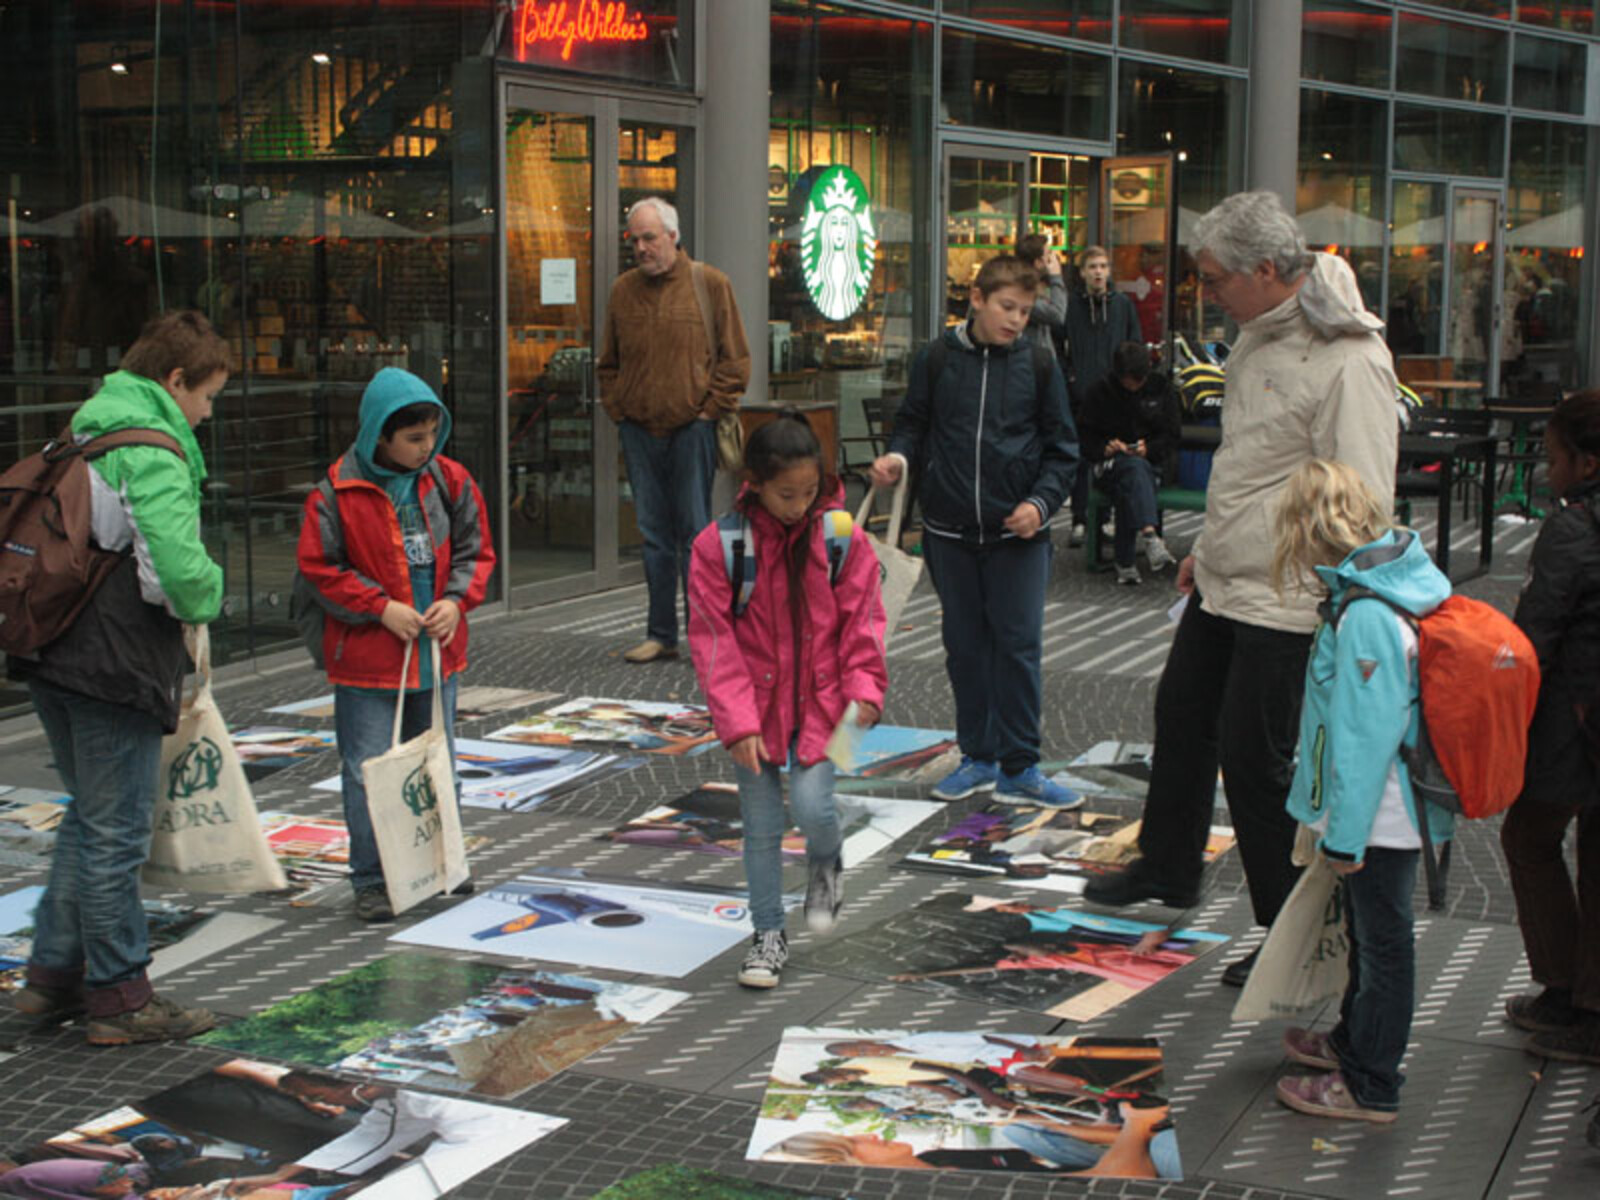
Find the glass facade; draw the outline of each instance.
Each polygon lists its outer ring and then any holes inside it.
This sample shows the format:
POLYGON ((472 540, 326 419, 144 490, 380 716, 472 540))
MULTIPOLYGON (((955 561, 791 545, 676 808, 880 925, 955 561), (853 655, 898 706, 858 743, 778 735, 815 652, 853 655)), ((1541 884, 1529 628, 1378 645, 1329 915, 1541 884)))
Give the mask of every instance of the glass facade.
POLYGON ((1510 39, 1508 31, 1492 27, 1443 20, 1404 10, 1397 14, 1397 44, 1395 84, 1399 90, 1443 99, 1488 104, 1504 103, 1509 70, 1508 53, 1510 39))
POLYGON ((1387 179, 1386 156, 1387 101, 1309 88, 1301 92, 1297 211, 1309 246, 1343 256, 1352 265, 1368 308, 1381 312, 1387 179))
POLYGON ((1516 39, 1513 81, 1513 103, 1516 107, 1582 115, 1585 102, 1588 51, 1584 44, 1519 34, 1516 39))
POLYGON ((941 119, 949 124, 1104 141, 1109 130, 1111 57, 1081 53, 1040 44, 974 34, 947 28, 942 37, 941 119))
POLYGON ((1325 83, 1385 89, 1390 86, 1392 13, 1366 4, 1331 2, 1327 0, 1304 0, 1302 11, 1302 74, 1305 79, 1325 83))

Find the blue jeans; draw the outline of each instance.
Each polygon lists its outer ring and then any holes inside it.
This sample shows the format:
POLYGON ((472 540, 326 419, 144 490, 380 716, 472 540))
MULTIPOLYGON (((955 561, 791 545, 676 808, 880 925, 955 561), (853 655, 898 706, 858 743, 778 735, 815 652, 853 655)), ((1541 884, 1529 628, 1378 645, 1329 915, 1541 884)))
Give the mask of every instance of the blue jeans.
MULTIPOLYGON (((758 773, 736 766, 743 832, 743 853, 753 927, 758 931, 781 930, 785 924, 782 897, 782 838, 790 826, 785 814, 779 765, 765 762, 758 773)), ((806 767, 794 760, 791 748, 789 803, 795 822, 806 838, 808 861, 837 862, 843 837, 834 803, 834 765, 826 758, 806 767)))
MULTIPOLYGON (((1006 1125, 999 1133, 1003 1141, 1068 1171, 1081 1171, 1094 1166, 1100 1161, 1106 1149, 1103 1144, 1086 1142, 1065 1133, 1021 1122, 1006 1125)), ((1175 1129, 1169 1127, 1155 1132, 1150 1141, 1147 1150, 1158 1178, 1175 1180, 1183 1178, 1175 1129)))
POLYGON ((1114 560, 1119 567, 1135 565, 1136 538, 1140 531, 1157 526, 1159 516, 1155 495, 1160 484, 1160 474, 1148 460, 1134 455, 1122 454, 1112 459, 1104 472, 1097 477, 1096 483, 1110 494, 1115 513, 1114 536, 1114 560))
POLYGON ((1042 618, 1053 550, 1047 533, 1029 541, 1010 538, 981 547, 938 536, 923 537, 924 558, 942 605, 942 636, 955 703, 958 740, 963 754, 980 762, 997 762, 1010 775, 1037 765, 1040 749, 1042 618))
POLYGON ((73 797, 57 830, 46 889, 36 911, 28 980, 43 987, 69 989, 84 986, 90 1015, 106 1017, 143 1008, 150 998, 148 928, 139 893, 139 870, 148 857, 163 735, 160 721, 150 714, 84 696, 36 679, 29 684, 34 707, 44 727, 60 778, 73 797))
POLYGON ((678 643, 677 595, 681 580, 686 588, 691 544, 695 536, 711 521, 711 496, 716 467, 716 422, 696 419, 664 436, 656 437, 631 420, 620 424, 620 438, 643 544, 643 560, 648 592, 647 636, 667 647, 678 643))
MULTIPOLYGON (((362 775, 363 763, 390 750, 398 692, 337 685, 335 689, 336 738, 342 761, 341 770, 344 816, 349 836, 349 860, 351 885, 356 891, 385 883, 362 775)), ((402 722, 402 741, 418 736, 429 728, 432 715, 432 690, 405 694, 402 722)), ((458 675, 445 683, 442 696, 445 724, 453 764, 455 755, 454 732, 458 675)))
POLYGON ((1414 1006, 1415 968, 1412 898, 1421 851, 1368 847, 1361 870, 1342 879, 1350 944, 1349 979, 1341 1006, 1340 1021, 1329 1037, 1350 1092, 1364 1108, 1396 1111, 1404 1078, 1399 1069, 1408 1041, 1414 1006))

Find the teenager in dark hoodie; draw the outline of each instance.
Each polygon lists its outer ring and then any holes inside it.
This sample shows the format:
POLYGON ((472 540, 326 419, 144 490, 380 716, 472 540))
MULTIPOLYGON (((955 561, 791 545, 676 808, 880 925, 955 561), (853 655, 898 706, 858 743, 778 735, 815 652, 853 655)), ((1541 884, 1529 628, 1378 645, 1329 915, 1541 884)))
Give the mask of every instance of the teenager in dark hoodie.
MULTIPOLYGON (((1107 250, 1094 244, 1085 249, 1079 257, 1080 291, 1067 305, 1063 330, 1068 354, 1065 371, 1070 406, 1075 422, 1080 418, 1082 407, 1090 389, 1111 371, 1111 357, 1116 347, 1127 341, 1143 341, 1137 315, 1131 300, 1110 287, 1111 267, 1107 250)), ((1079 471, 1072 493, 1073 524, 1070 544, 1082 544, 1090 472, 1079 471)))

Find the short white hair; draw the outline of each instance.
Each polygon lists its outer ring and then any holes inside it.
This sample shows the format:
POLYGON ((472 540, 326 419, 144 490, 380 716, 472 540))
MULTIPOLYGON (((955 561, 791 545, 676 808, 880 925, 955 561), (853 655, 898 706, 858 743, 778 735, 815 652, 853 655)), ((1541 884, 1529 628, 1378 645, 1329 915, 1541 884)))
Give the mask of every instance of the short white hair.
POLYGON ((1302 231, 1276 192, 1261 190, 1232 194, 1195 221, 1192 238, 1195 251, 1207 251, 1229 272, 1248 273, 1263 261, 1272 263, 1281 282, 1291 282, 1305 272, 1312 263, 1302 231))
POLYGON ((662 198, 655 196, 650 196, 641 199, 632 204, 627 211, 627 223, 631 224, 634 215, 642 209, 653 208, 665 230, 672 238, 675 243, 680 239, 680 227, 678 213, 674 206, 662 198))

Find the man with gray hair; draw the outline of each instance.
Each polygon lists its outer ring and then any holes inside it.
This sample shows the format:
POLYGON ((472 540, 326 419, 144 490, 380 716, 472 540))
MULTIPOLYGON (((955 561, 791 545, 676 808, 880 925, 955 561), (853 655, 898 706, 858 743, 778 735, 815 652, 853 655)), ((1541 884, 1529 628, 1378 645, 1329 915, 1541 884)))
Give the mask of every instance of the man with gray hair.
POLYGON ((629 208, 626 234, 638 264, 617 278, 611 289, 597 365, 602 405, 617 424, 643 545, 648 600, 647 639, 622 655, 629 662, 644 663, 678 656, 678 581, 687 579, 689 549, 695 535, 711 521, 711 496, 717 461, 715 423, 724 413, 735 412, 750 375, 750 352, 730 281, 722 272, 691 260, 679 245, 679 220, 675 207, 658 197, 645 197, 629 208))
MULTIPOLYGON (((1199 280, 1204 291, 1240 328, 1227 364, 1222 439, 1212 464, 1203 532, 1179 569, 1177 586, 1188 598, 1157 690, 1152 774, 1139 838, 1140 856, 1124 872, 1092 881, 1084 894, 1092 902, 1117 906, 1150 899, 1178 908, 1196 904, 1219 764, 1257 923, 1269 927, 1299 875, 1291 860, 1296 822, 1286 813, 1306 665, 1317 618, 1317 597, 1305 590, 1278 595, 1270 580, 1274 513, 1289 474, 1313 456, 1350 464, 1386 506, 1392 503, 1397 451, 1396 382, 1380 319, 1365 311, 1354 274, 1339 256, 1308 253, 1298 225, 1274 193, 1259 191, 1231 195, 1197 221, 1193 237, 1199 280)), ((1223 981, 1242 987, 1255 954, 1229 965, 1223 981)))

